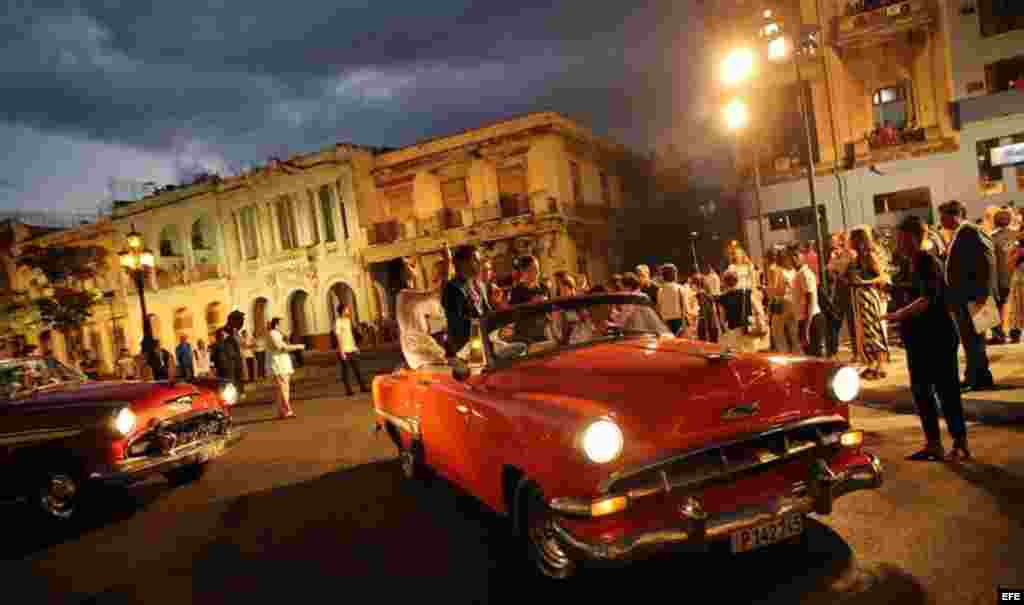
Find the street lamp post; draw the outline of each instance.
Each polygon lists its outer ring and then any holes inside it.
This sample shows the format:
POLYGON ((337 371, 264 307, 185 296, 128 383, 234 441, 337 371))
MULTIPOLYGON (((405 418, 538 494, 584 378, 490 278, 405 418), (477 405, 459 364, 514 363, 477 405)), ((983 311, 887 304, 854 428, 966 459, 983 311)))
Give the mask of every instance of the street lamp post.
POLYGON ((157 370, 161 365, 155 345, 155 340, 146 305, 145 294, 145 280, 146 272, 155 266, 155 260, 152 251, 144 248, 141 234, 136 232, 133 224, 132 231, 127 237, 127 247, 119 255, 121 265, 133 278, 139 297, 143 328, 142 351, 148 365, 152 368, 155 378, 157 370))
MULTIPOLYGON (((816 197, 814 161, 810 121, 810 108, 808 108, 803 89, 803 80, 800 68, 800 60, 802 55, 813 49, 811 40, 806 40, 801 43, 799 52, 793 58, 797 79, 799 107, 803 124, 807 153, 807 179, 817 242, 817 251, 819 267, 826 263, 824 236, 822 226, 822 220, 819 214, 819 208, 816 197)), ((823 288, 827 290, 828 286, 827 279, 827 271, 820 271, 820 277, 823 288)))
MULTIPOLYGON (((803 93, 804 82, 800 68, 801 56, 813 54, 817 46, 816 36, 812 33, 804 35, 796 49, 791 54, 788 48, 787 39, 783 37, 781 27, 776 23, 771 23, 761 30, 768 35, 767 55, 770 61, 781 61, 791 55, 795 66, 798 91, 798 103, 805 137, 807 164, 807 178, 812 216, 815 225, 816 243, 819 264, 826 262, 824 234, 816 195, 812 135, 810 123, 810 111, 803 93)), ((729 54, 723 63, 722 81, 728 85, 735 85, 749 80, 753 75, 756 63, 752 58, 758 56, 747 49, 739 49, 729 54)), ((725 107, 725 117, 727 126, 734 131, 745 127, 748 121, 748 111, 744 102, 736 98, 725 107)), ((759 158, 755 154, 755 192, 758 217, 761 228, 762 257, 764 253, 763 223, 761 213, 759 158)), ((827 288, 827 272, 821 271, 822 286, 827 288)), ((772 19, 772 13, 766 10, 765 19, 772 19)), ((755 153, 759 151, 755 143, 755 153)))

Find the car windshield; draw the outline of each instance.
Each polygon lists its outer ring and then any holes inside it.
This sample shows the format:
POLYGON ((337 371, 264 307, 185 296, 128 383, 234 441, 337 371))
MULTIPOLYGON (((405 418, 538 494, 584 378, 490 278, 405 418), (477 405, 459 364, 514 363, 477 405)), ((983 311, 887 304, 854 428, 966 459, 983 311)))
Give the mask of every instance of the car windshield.
POLYGON ((53 358, 23 358, 19 359, 0 360, 0 401, 21 398, 40 391, 65 385, 71 383, 78 383, 85 382, 87 378, 84 374, 63 364, 53 358))
POLYGON ((668 337, 673 334, 652 308, 649 298, 644 295, 622 294, 611 294, 558 299, 536 304, 519 306, 489 316, 482 327, 489 337, 486 345, 490 358, 498 362, 541 355, 615 339, 642 336, 668 337))

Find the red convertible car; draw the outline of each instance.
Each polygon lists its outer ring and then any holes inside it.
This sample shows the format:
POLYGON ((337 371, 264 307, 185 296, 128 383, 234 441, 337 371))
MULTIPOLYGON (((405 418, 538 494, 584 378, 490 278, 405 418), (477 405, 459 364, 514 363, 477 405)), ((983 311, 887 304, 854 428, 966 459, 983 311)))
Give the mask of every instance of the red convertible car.
POLYGON ((821 359, 736 353, 711 344, 674 338, 641 295, 610 294, 536 303, 494 313, 473 324, 473 337, 453 367, 426 367, 377 377, 373 384, 377 431, 386 431, 398 449, 402 470, 410 479, 433 470, 511 520, 540 572, 552 578, 569 578, 583 562, 628 560, 665 549, 743 552, 779 542, 799 543, 808 514, 829 515, 837 498, 854 491, 881 487, 883 472, 879 459, 862 449, 863 432, 851 429, 848 404, 860 391, 857 370, 821 359))
POLYGON ((0 485, 0 498, 27 500, 49 520, 64 521, 75 518, 97 486, 131 484, 158 473, 176 484, 198 478, 211 460, 219 457, 242 436, 232 428, 230 407, 239 399, 234 385, 210 380, 187 382, 93 382, 81 372, 50 358, 0 359, 0 474, 5 478, 0 485))

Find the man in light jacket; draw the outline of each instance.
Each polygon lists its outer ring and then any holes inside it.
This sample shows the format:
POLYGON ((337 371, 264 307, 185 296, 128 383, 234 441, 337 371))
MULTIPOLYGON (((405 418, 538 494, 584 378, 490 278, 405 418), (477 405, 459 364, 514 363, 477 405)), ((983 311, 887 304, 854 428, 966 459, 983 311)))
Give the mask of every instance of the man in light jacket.
POLYGON ((967 355, 967 366, 965 380, 961 383, 962 390, 986 390, 994 387, 994 380, 989 367, 984 334, 979 334, 975 328, 971 311, 981 307, 996 294, 997 284, 994 247, 990 238, 977 226, 966 220, 966 207, 955 199, 939 207, 944 228, 954 231, 946 262, 947 302, 957 324, 962 344, 967 355))

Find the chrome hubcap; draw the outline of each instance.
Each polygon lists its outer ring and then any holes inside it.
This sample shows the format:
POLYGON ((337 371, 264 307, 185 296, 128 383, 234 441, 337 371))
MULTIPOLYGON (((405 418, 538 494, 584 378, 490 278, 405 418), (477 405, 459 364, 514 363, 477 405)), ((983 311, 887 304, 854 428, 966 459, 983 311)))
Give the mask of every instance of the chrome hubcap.
POLYGON ((561 547, 556 537, 552 520, 542 516, 531 527, 529 532, 534 549, 540 556, 544 564, 554 569, 563 569, 570 565, 570 559, 561 547))
POLYGON ((72 515, 74 507, 73 501, 77 491, 77 486, 71 477, 61 474, 56 474, 49 477, 40 494, 41 504, 45 512, 55 517, 65 519, 72 515))

